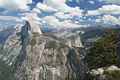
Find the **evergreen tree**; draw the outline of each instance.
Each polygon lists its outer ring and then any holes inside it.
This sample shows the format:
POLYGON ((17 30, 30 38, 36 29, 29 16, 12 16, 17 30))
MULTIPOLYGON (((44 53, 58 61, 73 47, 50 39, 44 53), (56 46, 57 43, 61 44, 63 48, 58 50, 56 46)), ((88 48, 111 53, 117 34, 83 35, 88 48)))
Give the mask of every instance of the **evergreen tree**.
POLYGON ((113 29, 110 29, 106 30, 101 38, 96 41, 90 49, 87 55, 86 54, 85 60, 88 64, 88 66, 96 68, 94 67, 102 67, 106 66, 115 65, 119 66, 120 58, 118 55, 119 54, 118 51, 120 48, 118 44, 119 42, 119 32, 113 29))

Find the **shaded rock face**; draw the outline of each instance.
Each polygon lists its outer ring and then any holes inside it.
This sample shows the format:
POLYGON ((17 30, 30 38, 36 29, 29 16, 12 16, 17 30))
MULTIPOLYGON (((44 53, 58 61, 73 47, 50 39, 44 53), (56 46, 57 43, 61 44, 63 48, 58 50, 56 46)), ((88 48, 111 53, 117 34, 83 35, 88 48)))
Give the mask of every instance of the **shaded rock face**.
POLYGON ((21 35, 26 36, 28 35, 28 31, 32 30, 31 29, 31 28, 30 24, 27 20, 25 24, 21 29, 21 35))
POLYGON ((71 69, 77 77, 76 76, 76 80, 85 80, 85 76, 87 69, 87 67, 82 65, 84 65, 84 63, 78 59, 80 58, 75 54, 77 53, 75 49, 71 49, 68 54, 67 57, 69 64, 71 69))
POLYGON ((21 32, 24 36, 28 34, 29 33, 33 33, 42 34, 42 33, 39 27, 39 24, 38 24, 33 21, 28 21, 30 22, 26 21, 24 26, 21 28, 21 32))
POLYGON ((47 37, 40 35, 42 34, 36 33, 29 33, 29 30, 31 30, 31 25, 29 25, 28 26, 29 22, 26 27, 26 23, 21 29, 21 31, 19 35, 16 34, 18 33, 13 33, 7 40, 3 48, 2 54, 1 57, 2 60, 6 61, 7 64, 13 66, 14 80, 70 80, 68 79, 77 80, 82 80, 84 79, 84 75, 85 67, 83 63, 79 59, 75 50, 73 48, 72 50, 66 45, 54 39, 47 37))

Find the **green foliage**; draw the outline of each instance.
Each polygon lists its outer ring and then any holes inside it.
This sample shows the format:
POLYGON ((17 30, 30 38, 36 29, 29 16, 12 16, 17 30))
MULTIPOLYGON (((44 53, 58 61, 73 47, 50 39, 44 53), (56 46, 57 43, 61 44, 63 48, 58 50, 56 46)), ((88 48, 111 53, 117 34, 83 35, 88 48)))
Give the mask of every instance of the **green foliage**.
POLYGON ((116 71, 105 71, 104 73, 106 76, 106 80, 120 80, 120 71, 118 70, 114 70, 116 71))
POLYGON ((12 74, 11 67, 5 64, 5 61, 4 63, 1 59, 0 62, 0 80, 12 80, 12 74))
POLYGON ((117 54, 117 50, 120 49, 120 47, 118 45, 119 40, 118 37, 119 33, 115 30, 111 29, 107 29, 109 30, 106 30, 101 38, 95 42, 93 46, 90 48, 89 52, 85 58, 85 61, 88 62, 88 66, 90 67, 94 67, 92 68, 98 67, 109 66, 114 64, 115 65, 120 65, 119 62, 120 62, 120 58, 117 54))
POLYGON ((87 52, 86 52, 85 48, 78 48, 78 52, 80 57, 81 58, 86 55, 87 52))

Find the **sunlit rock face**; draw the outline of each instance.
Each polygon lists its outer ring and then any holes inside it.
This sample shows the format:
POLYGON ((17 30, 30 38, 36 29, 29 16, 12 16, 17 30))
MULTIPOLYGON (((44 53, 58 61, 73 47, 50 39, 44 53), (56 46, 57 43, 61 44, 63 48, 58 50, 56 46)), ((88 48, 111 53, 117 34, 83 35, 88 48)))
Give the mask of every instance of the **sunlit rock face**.
POLYGON ((29 21, 29 22, 31 26, 31 32, 41 34, 43 33, 41 32, 39 24, 37 24, 37 23, 33 21, 29 21))
POLYGON ((78 35, 73 35, 75 36, 71 36, 70 39, 72 46, 77 47, 83 47, 80 36, 78 35))
POLYGON ((25 34, 28 30, 30 33, 35 33, 42 34, 42 32, 41 32, 39 24, 38 25, 35 21, 29 20, 31 21, 26 21, 24 26, 23 26, 21 31, 25 31, 25 34))
POLYGON ((85 77, 88 77, 84 80, 119 80, 120 78, 120 68, 116 67, 118 66, 111 65, 113 66, 99 68, 97 69, 92 69, 91 71, 87 72, 87 76, 85 77))
POLYGON ((38 30, 38 26, 35 30, 33 26, 31 26, 31 22, 26 22, 24 26, 23 25, 20 32, 16 32, 11 35, 8 38, 5 43, 3 49, 2 54, 0 54, 0 58, 6 62, 6 64, 14 66, 13 67, 13 71, 14 79, 12 80, 72 80, 84 80, 84 76, 86 68, 85 67, 83 63, 79 58, 77 55, 77 52, 73 49, 61 42, 52 38, 41 35, 41 32, 39 28, 38 30))
POLYGON ((60 31, 57 32, 57 30, 54 34, 56 37, 66 39, 67 46, 68 45, 71 47, 83 47, 81 40, 81 38, 76 31, 76 33, 75 33, 70 30, 63 30, 62 32, 60 31))

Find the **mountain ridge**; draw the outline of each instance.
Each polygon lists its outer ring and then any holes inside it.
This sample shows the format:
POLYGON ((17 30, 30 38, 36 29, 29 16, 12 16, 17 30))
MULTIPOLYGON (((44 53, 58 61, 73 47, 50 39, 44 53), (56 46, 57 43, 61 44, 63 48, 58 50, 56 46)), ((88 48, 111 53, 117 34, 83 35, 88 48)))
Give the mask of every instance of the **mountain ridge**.
MULTIPOLYGON (((5 64, 12 65, 13 67, 13 71, 14 79, 17 80, 55 80, 67 80, 72 78, 76 80, 83 79, 84 79, 85 66, 82 62, 77 56, 77 51, 76 53, 75 49, 72 49, 68 46, 54 39, 47 37, 44 36, 40 34, 34 33, 29 33, 29 28, 27 32, 27 35, 24 35, 24 38, 20 38, 22 37, 21 34, 22 30, 20 33, 14 33, 9 37, 5 43, 1 56, 1 59, 7 63, 5 64)), ((24 25, 23 27, 25 27, 24 25)), ((28 27, 27 25, 26 27, 28 27)))

